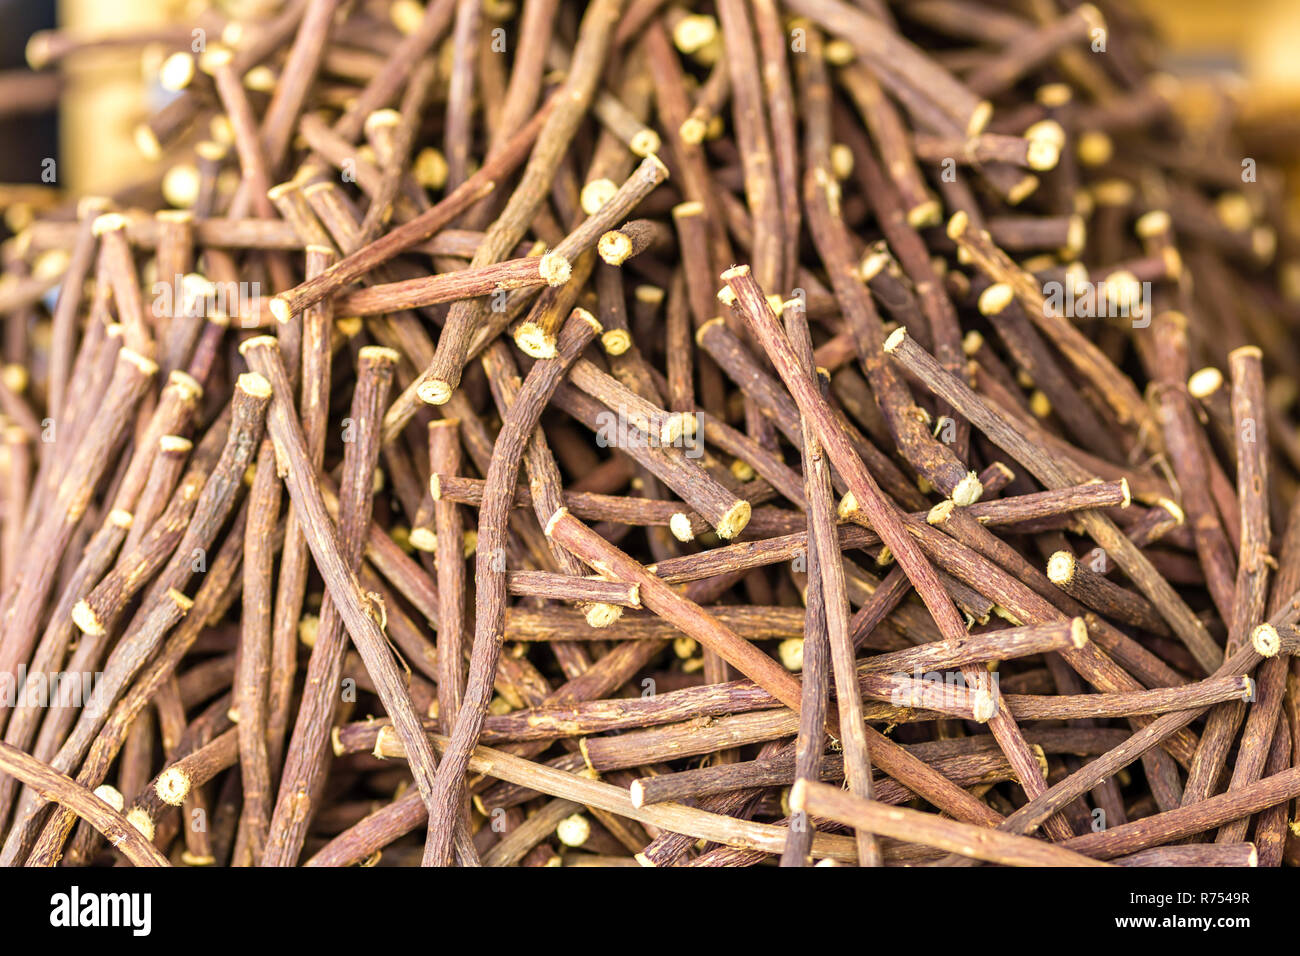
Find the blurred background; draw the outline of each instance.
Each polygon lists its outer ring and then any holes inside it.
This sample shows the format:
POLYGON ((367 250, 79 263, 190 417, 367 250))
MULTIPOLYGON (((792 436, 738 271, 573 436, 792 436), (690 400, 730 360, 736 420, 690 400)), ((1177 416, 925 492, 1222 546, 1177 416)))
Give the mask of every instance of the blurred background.
MULTIPOLYGON (((0 184, 40 183, 44 159, 57 156, 57 185, 72 192, 103 191, 141 177, 146 162, 131 135, 143 116, 162 105, 165 96, 155 81, 161 53, 147 47, 84 53, 63 61, 62 69, 34 75, 26 70, 25 47, 32 33, 56 25, 92 32, 143 26, 188 31, 195 22, 192 10, 201 5, 182 0, 0 0, 0 19, 7 27, 0 38, 0 129, 6 149, 0 152, 0 184), (61 111, 55 113, 56 98, 66 89, 61 111)), ((1158 54, 1167 71, 1182 78, 1187 118, 1217 116, 1224 87, 1237 102, 1247 145, 1255 158, 1286 168, 1294 183, 1300 183, 1300 13, 1296 0, 1254 0, 1231 4, 1220 0, 1138 0, 1137 10, 1154 22, 1162 39, 1158 54)), ((235 18, 278 6, 274 0, 225 0, 216 5, 235 18)))

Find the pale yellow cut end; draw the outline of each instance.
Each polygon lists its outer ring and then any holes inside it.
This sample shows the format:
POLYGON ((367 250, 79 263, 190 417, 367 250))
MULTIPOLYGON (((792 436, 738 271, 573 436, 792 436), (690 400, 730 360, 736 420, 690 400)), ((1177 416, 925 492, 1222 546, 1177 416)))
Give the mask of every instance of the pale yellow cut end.
POLYGON ((110 785, 105 784, 98 787, 93 791, 94 795, 120 813, 124 809, 125 803, 124 797, 118 789, 110 785))
POLYGON ((952 500, 946 500, 933 506, 927 514, 927 523, 937 526, 945 523, 951 516, 957 504, 952 500))
POLYGON ((946 233, 949 238, 955 241, 965 233, 970 224, 969 216, 964 210, 957 210, 950 218, 946 227, 946 233))
POLYGON ((92 224, 92 231, 95 236, 101 237, 111 232, 125 230, 130 222, 124 214, 113 212, 98 215, 92 224))
POLYGON ((298 630, 298 637, 301 644, 308 648, 315 648, 319 632, 319 617, 315 615, 304 614, 300 618, 298 630))
POLYGON ((1080 617, 1076 617, 1071 620, 1070 629, 1071 642, 1076 649, 1080 649, 1086 645, 1089 639, 1087 626, 1085 620, 1080 617))
POLYGON ((609 627, 618 621, 623 616, 623 608, 617 605, 602 603, 595 603, 587 606, 584 610, 584 616, 587 623, 590 627, 599 629, 609 627))
POLYGON ((691 55, 697 53, 718 37, 718 24, 714 17, 702 14, 691 14, 680 19, 673 28, 673 42, 677 49, 684 54, 691 55))
POLYGON ((804 638, 795 637, 782 640, 778 646, 778 652, 782 665, 789 671, 798 673, 802 669, 804 650, 804 638))
POLYGON ((453 392, 453 388, 450 383, 436 379, 431 379, 420 384, 417 388, 417 395, 424 403, 432 405, 442 405, 449 401, 453 392))
POLYGON ((648 128, 643 128, 633 135, 629 142, 629 148, 632 153, 643 158, 648 158, 658 153, 662 147, 661 138, 655 130, 648 128))
POLYGON ((1076 214, 1070 217, 1067 230, 1065 253, 1067 257, 1074 257, 1081 253, 1086 245, 1087 229, 1084 217, 1076 214))
POLYGON ((1134 227, 1135 233, 1139 238, 1150 239, 1169 232, 1171 228, 1171 218, 1168 212, 1161 210, 1152 210, 1139 217, 1134 227))
POLYGON ((290 304, 288 300, 280 296, 274 296, 269 301, 268 306, 270 311, 277 322, 281 324, 289 322, 291 318, 292 312, 290 304))
POLYGON ((602 347, 608 355, 617 357, 627 352, 631 345, 631 338, 628 331, 621 329, 612 329, 602 334, 601 339, 602 347))
POLYGON ((272 394, 272 388, 268 380, 257 372, 247 372, 239 375, 236 386, 239 391, 257 398, 270 398, 272 394))
POLYGON ((72 614, 73 622, 83 633, 93 636, 102 636, 106 630, 94 611, 86 601, 82 600, 75 605, 72 614))
POLYGON ((679 136, 686 145, 700 145, 704 140, 708 130, 708 125, 706 121, 697 117, 689 117, 679 126, 679 136))
POLYGON ((1132 492, 1126 477, 1120 478, 1122 495, 1121 508, 1127 508, 1131 506, 1132 500, 1132 492))
POLYGON ((1076 151, 1078 158, 1084 165, 1094 167, 1104 165, 1112 158, 1114 151, 1114 145, 1110 136, 1104 132, 1095 130, 1084 132, 1077 140, 1076 151))
POLYGON ((980 500, 984 490, 983 485, 976 472, 972 471, 957 483, 952 493, 952 500, 957 506, 965 507, 973 504, 980 500))
POLYGON ((552 252, 542 256, 539 266, 539 275, 551 286, 559 286, 568 282, 572 275, 572 266, 568 259, 560 254, 552 252))
POLYGON ((669 524, 670 531, 677 540, 684 542, 689 542, 693 540, 695 536, 691 524, 690 518, 685 514, 680 512, 674 514, 670 517, 669 524))
MULTIPOLYGON (((644 805, 644 789, 640 780, 638 779, 631 782, 629 789, 629 796, 634 806, 639 808, 644 805)), ((638 854, 639 858, 643 854, 638 854)))
POLYGON ((1024 133, 1022 137, 1032 143, 1047 143, 1055 146, 1058 150, 1064 147, 1066 140, 1066 134, 1064 129, 1057 120, 1048 119, 1032 124, 1024 133))
POLYGON ((616 184, 607 178, 601 178, 586 183, 580 192, 580 205, 586 215, 591 216, 598 212, 617 192, 618 188, 616 184))
POLYGON ((714 527, 719 537, 730 540, 740 533, 749 522, 752 512, 752 507, 749 501, 741 499, 736 502, 724 515, 714 527))
POLYGON ((1272 624, 1264 623, 1255 628, 1251 636, 1252 647, 1264 658, 1273 658, 1280 652, 1281 646, 1280 634, 1272 624))
POLYGON ((1018 205, 1034 193, 1040 184, 1038 177, 1031 175, 1027 175, 1008 190, 1007 201, 1010 205, 1018 205))
POLYGON ((192 783, 188 775, 180 768, 173 766, 160 773, 155 784, 155 790, 158 797, 165 803, 171 806, 180 806, 192 788, 192 783))
POLYGON ((426 147, 419 152, 415 158, 413 172, 417 183, 422 187, 433 190, 440 190, 447 184, 448 168, 445 157, 440 150, 432 147, 426 147))
POLYGON ((518 326, 514 334, 514 338, 518 347, 531 357, 540 359, 556 357, 556 339, 533 321, 525 321, 518 326))
POLYGON ((997 706, 995 698, 987 689, 979 688, 974 691, 971 696, 972 702, 972 715, 975 722, 986 723, 997 713, 997 706))
POLYGON ((801 777, 795 780, 789 792, 788 802, 791 810, 796 813, 805 811, 807 785, 805 779, 801 777))
POLYGON ((620 266, 632 255, 633 247, 631 240, 621 232, 614 229, 603 234, 598 241, 597 250, 602 260, 608 264, 616 266, 620 266))
POLYGON ((168 588, 165 595, 180 609, 182 613, 187 613, 193 606, 194 601, 182 592, 175 588, 168 588))
POLYGON ((137 149, 146 159, 155 160, 161 157, 162 153, 161 145, 152 129, 145 123, 140 123, 134 127, 132 135, 133 141, 137 149))
POLYGON ((199 67, 206 73, 213 74, 218 70, 230 64, 233 59, 233 52, 230 48, 223 45, 212 44, 200 54, 199 67))
POLYGON ((986 100, 982 100, 975 106, 969 119, 966 132, 967 136, 976 136, 986 128, 993 115, 993 104, 986 100))
POLYGON ((907 220, 910 226, 915 229, 921 229, 936 225, 942 221, 942 204, 936 199, 931 199, 920 203, 908 211, 907 220))
POLYGON ((411 546, 418 550, 428 553, 436 552, 437 542, 437 535, 428 528, 417 527, 412 529, 408 537, 411 546))
POLYGON ((887 353, 891 354, 901 347, 904 341, 907 337, 907 331, 905 326, 901 326, 889 334, 882 349, 887 353))
POLYGON ((123 509, 116 508, 111 510, 108 516, 108 522, 114 526, 125 530, 130 529, 133 523, 133 514, 123 509))
POLYGON ((425 10, 423 5, 416 0, 393 0, 388 9, 389 20, 402 34, 411 35, 418 30, 425 17, 425 10))
POLYGON ((142 807, 133 807, 126 815, 127 822, 147 840, 152 841, 155 836, 155 824, 147 812, 142 807))
POLYGON ((194 57, 190 53, 182 52, 176 52, 166 57, 158 71, 158 81, 163 88, 171 92, 178 92, 186 88, 195 76, 196 68, 194 57))
POLYGON ((161 189, 164 198, 170 205, 185 208, 193 206, 198 197, 200 186, 200 177, 197 169, 193 164, 179 163, 168 169, 163 178, 161 189))
POLYGON ((267 348, 274 347, 278 348, 278 341, 275 337, 268 335, 260 335, 251 337, 240 344, 239 349, 241 355, 247 356, 250 350, 260 348, 267 348))
POLYGON ((546 536, 551 537, 558 522, 565 516, 569 514, 569 510, 565 507, 560 507, 551 517, 548 521, 544 530, 546 536))
POLYGON ((1075 556, 1066 551, 1057 551, 1050 558, 1047 565, 1047 575, 1050 581, 1059 586, 1069 584, 1074 578, 1077 563, 1075 556))
POLYGON ((846 520, 857 514, 860 509, 858 501, 852 492, 847 492, 840 501, 837 507, 837 517, 842 520, 846 520))
POLYGON ((591 832, 590 825, 585 816, 581 814, 574 814, 561 821, 556 828, 556 835, 560 842, 569 847, 580 847, 589 839, 591 832))
POLYGON ((978 297, 978 309, 982 315, 998 315, 1009 306, 1014 299, 1014 291, 1009 283, 998 282, 988 286, 978 297))

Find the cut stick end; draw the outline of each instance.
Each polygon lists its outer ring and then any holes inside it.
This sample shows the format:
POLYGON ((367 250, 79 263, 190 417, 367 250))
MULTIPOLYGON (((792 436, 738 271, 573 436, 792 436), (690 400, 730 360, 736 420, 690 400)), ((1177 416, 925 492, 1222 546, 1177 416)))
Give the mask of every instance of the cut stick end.
POLYGON ((644 806, 644 790, 640 779, 632 781, 629 788, 629 796, 634 807, 640 808, 644 806))
POLYGON ((617 622, 623 616, 623 608, 617 605, 602 603, 596 603, 587 606, 584 610, 584 617, 589 626, 597 629, 606 628, 617 622))
POLYGON ((1041 138, 1039 139, 1030 139, 1027 146, 1026 159, 1028 166, 1034 171, 1049 171, 1055 168, 1059 163, 1061 148, 1054 142, 1041 138))
POLYGON ((617 185, 607 178, 601 178, 589 182, 584 185, 580 194, 580 204, 585 214, 589 216, 594 215, 614 196, 618 189, 617 185))
POLYGON ((92 232, 95 237, 102 237, 110 233, 125 230, 130 222, 122 213, 110 212, 99 215, 92 224, 92 232))
POLYGON ((791 811, 795 813, 804 812, 806 804, 807 786, 805 779, 799 778, 794 781, 790 790, 788 800, 791 811))
POLYGON ((891 354, 901 347, 904 341, 907 337, 907 330, 905 326, 900 326, 891 333, 887 338, 883 347, 884 352, 891 354))
POLYGON ((120 813, 124 809, 125 803, 124 797, 118 789, 110 785, 105 784, 98 787, 93 791, 94 795, 120 813))
POLYGON ((720 278, 722 282, 729 282, 733 279, 740 279, 750 274, 750 267, 745 264, 742 264, 733 266, 721 273, 720 278))
POLYGON ((1255 651, 1265 658, 1271 658, 1277 656, 1281 648, 1281 636, 1273 624, 1265 623, 1256 627, 1251 636, 1251 643, 1255 651))
POLYGON ((654 129, 644 128, 635 133, 631 138, 628 145, 631 152, 636 155, 648 159, 658 153, 662 147, 662 141, 658 133, 654 129))
POLYGON ((997 708, 996 700, 991 692, 986 689, 979 688, 972 695, 972 715, 975 721, 986 724, 996 714, 997 708))
POLYGON ((159 799, 170 806, 180 806, 191 790, 192 784, 188 775, 180 768, 173 766, 160 773, 155 784, 155 791, 159 799))
POLYGON ((155 836, 155 825, 147 811, 137 806, 127 812, 126 817, 129 824, 147 840, 152 841, 155 836))
POLYGON ((842 520, 847 520, 858 513, 860 506, 856 497, 852 492, 847 492, 842 498, 837 507, 837 517, 842 520))
POLYGON ((985 489, 976 472, 971 471, 953 489, 951 499, 957 506, 964 507, 971 505, 979 501, 985 489))
POLYGON ((262 399, 270 399, 272 395, 272 387, 269 381, 258 372, 246 372, 239 375, 236 386, 238 390, 252 397, 262 399))
POLYGON ((631 346, 631 338, 628 331, 621 329, 612 329, 602 334, 601 339, 602 347, 608 355, 616 357, 625 354, 631 346))
POLYGON ((572 265, 568 259, 559 253, 551 252, 542 256, 539 265, 539 273, 549 286, 553 287, 562 285, 568 282, 572 275, 572 265))
POLYGON ((1158 499, 1157 504, 1172 516, 1177 525, 1183 525, 1186 519, 1185 512, 1177 503, 1170 499, 1162 497, 1158 499))
POLYGON ((133 523, 133 514, 123 509, 115 508, 109 513, 108 518, 109 523, 120 529, 129 530, 133 523))
POLYGON ((167 588, 166 595, 178 608, 182 614, 186 614, 193 606, 193 600, 176 588, 167 588))
POLYGON ((432 405, 443 405, 449 401, 453 392, 453 386, 444 380, 432 379, 417 386, 417 395, 424 403, 432 405))
POLYGON ((659 437, 661 444, 669 447, 674 446, 687 430, 686 417, 681 413, 672 413, 664 420, 659 429, 659 437))
POLYGON ((623 233, 617 230, 612 230, 604 233, 598 241, 597 246, 598 253, 604 262, 613 266, 620 266, 630 258, 633 251, 633 245, 630 239, 623 233))
POLYGON ((949 238, 955 241, 963 235, 969 227, 970 223, 969 215, 964 210, 957 210, 950 218, 946 227, 946 233, 949 238))
POLYGON ((517 346, 526 354, 536 359, 554 358, 556 354, 556 338, 532 321, 524 321, 517 329, 514 335, 517 346))
POLYGON ((910 226, 915 229, 921 229, 936 225, 942 221, 942 204, 936 199, 931 199, 920 203, 908 211, 907 220, 910 226))
POLYGON ((972 137, 980 134, 987 126, 993 116, 993 104, 987 100, 980 100, 973 109, 967 125, 967 135, 972 137))
POLYGON ((544 530, 546 536, 549 537, 553 536, 554 531, 559 521, 569 514, 569 509, 561 506, 548 520, 544 530))
POLYGON ((682 141, 688 145, 698 145, 703 142, 708 130, 707 122, 697 117, 689 117, 680 124, 679 135, 682 141))
POLYGON ((1120 506, 1122 508, 1127 508, 1131 506, 1132 500, 1132 495, 1130 486, 1126 477, 1121 477, 1120 481, 1121 485, 1122 499, 1120 506))
POLYGON ((1066 551, 1057 551, 1050 558, 1047 565, 1047 575, 1050 581, 1058 586, 1068 585, 1073 579, 1076 571, 1076 559, 1074 555, 1066 551))
POLYGON ((266 335, 260 335, 251 337, 240 344, 239 349, 241 355, 246 356, 253 350, 260 348, 278 348, 278 341, 274 336, 266 335))
POLYGON ((677 540, 686 543, 694 540, 695 535, 688 515, 679 512, 674 514, 670 517, 669 524, 670 531, 677 540))
POLYGON ((1081 617, 1074 617, 1070 623, 1070 637, 1073 645, 1077 650, 1082 648, 1089 642, 1088 629, 1085 620, 1081 617))
POLYGON ((278 325, 287 323, 291 320, 292 312, 289 302, 280 296, 275 296, 270 299, 268 307, 278 325))
POLYGON ((951 516, 956 505, 953 500, 945 500, 931 508, 926 517, 927 523, 935 526, 939 526, 945 523, 951 516))
POLYGON ((1007 202, 1013 206, 1018 205, 1034 193, 1040 184, 1038 177, 1031 174, 1024 177, 1009 189, 1007 195, 1007 202))
POLYGON ((749 501, 741 499, 736 502, 723 516, 715 526, 716 533, 723 539, 732 539, 746 527, 750 520, 752 513, 752 507, 749 501))
POLYGON ((416 527, 411 530, 408 536, 409 543, 416 549, 428 553, 436 552, 437 545, 437 535, 431 530, 424 527, 416 527))
POLYGON ((1197 399, 1205 399, 1219 390, 1224 384, 1224 377, 1221 371, 1215 367, 1209 366, 1198 370, 1191 375, 1187 382, 1188 392, 1197 399))
POLYGON ((74 624, 84 633, 91 636, 101 636, 105 633, 105 629, 95 612, 86 601, 82 600, 75 605, 72 614, 74 624))

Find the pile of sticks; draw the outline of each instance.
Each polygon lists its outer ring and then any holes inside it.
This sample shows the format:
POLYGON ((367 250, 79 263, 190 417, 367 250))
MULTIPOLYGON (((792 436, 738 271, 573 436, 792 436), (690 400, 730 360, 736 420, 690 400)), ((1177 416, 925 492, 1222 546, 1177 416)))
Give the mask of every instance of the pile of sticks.
POLYGON ((10 191, 0 310, 5 322, 0 473, 0 863, 8 865, 566 865, 941 864, 1278 866, 1300 854, 1288 826, 1300 787, 1300 729, 1292 664, 1300 615, 1299 246, 1283 217, 1282 183, 1234 141, 1232 96, 1189 119, 1127 3, 1060 0, 715 0, 693 8, 668 0, 285 0, 237 22, 218 9, 155 35, 37 35, 28 49, 34 68, 57 71, 106 46, 143 47, 169 100, 134 133, 156 171, 107 198, 10 191))

